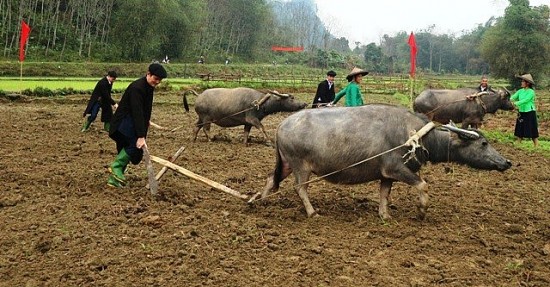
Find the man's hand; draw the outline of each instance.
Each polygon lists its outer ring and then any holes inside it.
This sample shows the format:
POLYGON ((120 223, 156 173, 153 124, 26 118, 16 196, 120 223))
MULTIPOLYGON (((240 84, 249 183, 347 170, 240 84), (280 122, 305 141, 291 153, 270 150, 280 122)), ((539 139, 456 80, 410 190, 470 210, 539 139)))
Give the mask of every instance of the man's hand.
POLYGON ((118 104, 116 103, 115 102, 114 106, 113 106, 115 110, 118 108, 118 104))
POLYGON ((136 143, 136 147, 140 149, 145 145, 146 145, 145 138, 143 137, 139 137, 141 138, 138 138, 136 143))

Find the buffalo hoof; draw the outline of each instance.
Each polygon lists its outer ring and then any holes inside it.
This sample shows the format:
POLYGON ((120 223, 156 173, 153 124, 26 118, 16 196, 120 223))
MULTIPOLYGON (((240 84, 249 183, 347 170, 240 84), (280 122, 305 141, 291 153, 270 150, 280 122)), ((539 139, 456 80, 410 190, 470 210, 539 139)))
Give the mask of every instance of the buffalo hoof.
POLYGON ((309 212, 307 216, 309 217, 307 218, 317 218, 321 216, 316 212, 318 211, 314 211, 310 213, 309 212))
POLYGON ((390 214, 389 213, 385 213, 383 214, 379 214, 380 219, 385 222, 386 221, 391 220, 392 218, 390 214))
POLYGON ((423 208, 419 207, 418 210, 417 219, 422 220, 424 220, 426 216, 427 210, 427 208, 423 208))

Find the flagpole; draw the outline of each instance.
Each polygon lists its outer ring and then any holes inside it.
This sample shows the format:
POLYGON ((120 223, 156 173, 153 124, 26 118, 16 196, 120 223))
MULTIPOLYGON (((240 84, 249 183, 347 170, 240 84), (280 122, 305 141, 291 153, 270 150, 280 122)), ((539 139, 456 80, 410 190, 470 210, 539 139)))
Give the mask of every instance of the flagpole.
POLYGON ((410 87, 409 92, 410 100, 409 102, 411 111, 413 108, 413 98, 414 90, 413 92, 414 86, 414 80, 415 78, 411 75, 409 73, 409 83, 410 87))
POLYGON ((25 46, 27 43, 30 31, 31 30, 28 24, 23 20, 21 20, 21 25, 20 46, 19 52, 20 70, 20 92, 22 95, 22 89, 23 67, 23 63, 25 56, 25 46))
POLYGON ((410 95, 410 108, 413 109, 413 99, 415 83, 416 56, 417 50, 417 49, 415 37, 413 32, 411 32, 408 41, 408 45, 410 46, 411 52, 411 67, 409 75, 409 83, 410 87, 409 91, 410 95))

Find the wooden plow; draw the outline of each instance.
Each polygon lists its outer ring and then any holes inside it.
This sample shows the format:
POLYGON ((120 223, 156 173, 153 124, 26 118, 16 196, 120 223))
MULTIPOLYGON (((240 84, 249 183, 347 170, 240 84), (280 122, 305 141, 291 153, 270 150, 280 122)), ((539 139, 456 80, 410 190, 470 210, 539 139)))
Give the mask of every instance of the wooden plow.
POLYGON ((151 155, 144 155, 152 161, 163 165, 163 169, 155 176, 154 180, 150 178, 149 183, 146 187, 150 189, 152 194, 155 195, 157 194, 157 190, 152 187, 155 187, 155 181, 158 186, 158 181, 166 171, 168 167, 169 168, 190 178, 205 184, 217 190, 224 192, 242 199, 247 199, 248 195, 244 195, 230 188, 219 183, 197 174, 173 163, 182 152, 186 148, 182 147, 169 159, 171 160, 167 160, 151 155))

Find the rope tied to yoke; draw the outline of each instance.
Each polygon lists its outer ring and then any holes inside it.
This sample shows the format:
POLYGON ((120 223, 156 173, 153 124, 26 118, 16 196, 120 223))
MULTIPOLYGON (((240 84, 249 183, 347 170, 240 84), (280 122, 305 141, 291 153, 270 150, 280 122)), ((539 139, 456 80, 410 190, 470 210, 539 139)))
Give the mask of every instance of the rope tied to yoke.
POLYGON ((469 100, 475 100, 477 104, 479 104, 482 108, 484 112, 487 112, 487 108, 485 104, 481 99, 481 96, 490 94, 488 93, 490 92, 485 91, 481 92, 467 96, 465 97, 469 100))
POLYGON ((432 129, 436 126, 433 122, 429 122, 424 126, 417 132, 413 130, 413 131, 410 132, 413 133, 410 137, 405 143, 404 145, 406 146, 410 146, 412 148, 401 158, 407 158, 404 163, 408 163, 411 159, 415 159, 418 163, 418 159, 416 159, 416 150, 417 148, 421 148, 426 149, 419 143, 421 138, 432 129))
POLYGON ((267 93, 259 100, 254 100, 252 103, 253 106, 258 110, 259 110, 261 105, 264 103, 270 98, 271 94, 272 93, 267 93))

